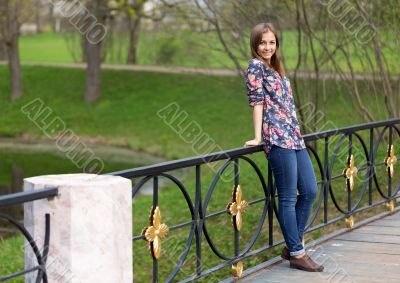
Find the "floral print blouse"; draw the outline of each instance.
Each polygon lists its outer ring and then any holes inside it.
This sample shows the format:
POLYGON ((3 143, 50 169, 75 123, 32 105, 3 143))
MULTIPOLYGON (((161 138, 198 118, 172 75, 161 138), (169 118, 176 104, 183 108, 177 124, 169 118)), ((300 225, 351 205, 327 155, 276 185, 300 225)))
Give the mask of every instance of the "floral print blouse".
POLYGON ((246 75, 246 87, 250 108, 260 104, 264 105, 262 128, 262 137, 264 142, 263 149, 267 158, 273 144, 283 148, 296 149, 302 149, 306 148, 303 138, 300 132, 300 127, 297 119, 291 86, 289 80, 285 75, 282 80, 279 73, 267 67, 265 63, 258 59, 250 59, 246 75))

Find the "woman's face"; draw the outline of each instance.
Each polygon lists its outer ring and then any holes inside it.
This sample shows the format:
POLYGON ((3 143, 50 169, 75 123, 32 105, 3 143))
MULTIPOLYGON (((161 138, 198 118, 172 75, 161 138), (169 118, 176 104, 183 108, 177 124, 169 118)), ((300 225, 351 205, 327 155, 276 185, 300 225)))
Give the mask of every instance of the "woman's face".
POLYGON ((272 32, 268 31, 269 32, 263 33, 261 41, 259 45, 258 46, 257 51, 258 55, 262 57, 263 60, 269 63, 271 58, 274 54, 276 50, 276 40, 275 36, 272 32))

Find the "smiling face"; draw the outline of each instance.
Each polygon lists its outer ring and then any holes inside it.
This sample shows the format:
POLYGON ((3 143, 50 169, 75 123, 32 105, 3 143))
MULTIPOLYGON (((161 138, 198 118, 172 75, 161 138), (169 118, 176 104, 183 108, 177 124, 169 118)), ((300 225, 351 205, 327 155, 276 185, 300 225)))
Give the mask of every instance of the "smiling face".
POLYGON ((276 44, 276 39, 274 34, 270 31, 263 33, 262 36, 261 41, 257 48, 257 53, 266 63, 270 64, 271 57, 275 54, 277 45, 276 44))

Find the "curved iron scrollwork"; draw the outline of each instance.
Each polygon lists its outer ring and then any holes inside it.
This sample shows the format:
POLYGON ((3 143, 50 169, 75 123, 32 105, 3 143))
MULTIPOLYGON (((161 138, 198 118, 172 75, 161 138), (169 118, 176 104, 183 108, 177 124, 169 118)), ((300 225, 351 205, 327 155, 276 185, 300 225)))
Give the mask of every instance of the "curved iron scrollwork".
MULTIPOLYGON (((222 165, 208 190, 206 197, 202 206, 201 218, 205 220, 203 224, 203 232, 206 239, 209 245, 212 250, 218 257, 227 261, 234 261, 238 257, 243 256, 249 252, 258 238, 264 223, 270 203, 270 193, 267 186, 264 178, 260 169, 254 161, 245 156, 240 156, 237 158, 230 158, 222 165), (223 173, 232 162, 234 162, 235 168, 235 189, 238 185, 238 181, 239 177, 238 170, 238 163, 239 159, 247 162, 256 173, 259 180, 264 194, 264 198, 259 199, 253 202, 248 203, 249 206, 259 202, 265 202, 264 208, 257 228, 256 228, 254 233, 250 240, 242 251, 239 252, 238 246, 238 242, 239 241, 235 240, 235 256, 231 257, 223 255, 218 249, 215 245, 211 238, 207 229, 206 222, 207 218, 206 213, 208 205, 218 181, 223 173)), ((221 213, 228 212, 228 208, 215 214, 211 217, 215 217, 221 213)), ((235 230, 235 239, 239 238, 239 231, 235 230)))
POLYGON ((0 213, 0 217, 6 220, 20 231, 28 242, 34 253, 38 263, 38 265, 31 269, 17 272, 0 278, 0 282, 2 282, 32 272, 39 271, 36 278, 36 282, 40 282, 43 280, 44 283, 47 283, 46 263, 48 252, 49 239, 50 227, 50 215, 48 214, 45 215, 46 221, 46 228, 43 254, 41 254, 38 248, 36 243, 33 238, 23 225, 16 220, 10 216, 2 213, 0 213))
MULTIPOLYGON (((268 179, 256 163, 246 155, 262 151, 264 147, 260 146, 238 149, 139 168, 110 173, 116 175, 133 179, 143 177, 133 188, 133 198, 147 181, 153 179, 153 217, 158 203, 158 177, 164 177, 173 181, 185 199, 191 215, 191 220, 168 228, 171 234, 173 230, 190 226, 190 231, 186 245, 174 269, 165 281, 172 282, 185 260, 193 241, 196 247, 196 273, 179 282, 190 282, 210 274, 220 269, 227 267, 231 268, 235 277, 243 276, 243 260, 258 254, 283 243, 283 240, 274 241, 274 223, 277 219, 276 190, 270 165, 268 165, 268 179), (234 247, 233 256, 223 254, 212 239, 207 224, 207 220, 228 213, 232 218, 234 237, 234 247), (235 171, 232 199, 224 209, 211 213, 207 213, 207 209, 216 187, 226 169, 233 164, 235 171), (264 197, 253 200, 243 200, 243 183, 239 184, 239 159, 250 165, 260 185, 258 189, 264 193, 264 197), (243 249, 239 251, 239 242, 243 224, 243 213, 248 213, 251 206, 258 203, 264 204, 259 223, 250 239, 243 249), (187 167, 196 167, 196 190, 194 198, 190 197, 187 188, 176 178, 164 172, 187 167), (206 195, 203 201, 201 195, 201 165, 219 160, 225 160, 216 174, 211 184, 206 190, 206 195), (224 261, 217 266, 204 270, 202 263, 202 246, 205 241, 215 256, 224 261), (268 242, 265 246, 251 250, 259 237, 266 218, 269 237, 268 242)), ((306 226, 305 233, 310 233, 327 225, 343 220, 348 228, 354 227, 356 213, 385 203, 390 210, 394 210, 396 198, 400 189, 400 182, 393 187, 392 181, 397 159, 394 151, 393 140, 394 131, 400 136, 400 131, 396 125, 400 123, 400 119, 390 120, 315 133, 304 136, 306 143, 317 140, 323 140, 324 145, 322 158, 317 150, 308 146, 311 156, 316 162, 320 177, 317 181, 321 188, 320 193, 306 226), (333 176, 333 167, 338 161, 339 149, 348 138, 347 159, 344 170, 338 176, 333 176), (389 129, 389 147, 387 156, 383 162, 376 160, 379 145, 383 143, 383 136, 389 129), (388 189, 387 193, 379 185, 376 170, 380 166, 385 166, 389 176, 388 189), (333 181, 344 177, 346 181, 346 191, 334 190, 333 181), (376 190, 383 199, 379 201, 372 202, 373 184, 377 185, 376 190), (370 130, 369 149, 363 137, 358 132, 364 130, 370 130), (355 156, 353 138, 361 145, 360 155, 355 156), (329 145, 332 144, 330 137, 341 136, 331 153, 329 145), (329 219, 331 209, 336 209, 342 216, 329 219), (364 194, 368 194, 368 205, 360 208, 364 194), (314 224, 317 217, 322 210, 323 223, 314 224), (356 161, 360 163, 361 156, 365 160, 367 165, 356 167, 356 161), (375 140, 374 136, 374 130, 380 127, 384 127, 375 140), (347 200, 347 207, 341 206, 342 200, 347 200), (360 189, 356 196, 353 196, 356 187, 360 189), (329 198, 334 205, 329 208, 329 198), (359 178, 364 174, 365 178, 359 182, 359 178)), ((154 216, 149 225, 140 236, 135 236, 133 240, 145 239, 149 242, 154 241, 157 228, 147 230, 152 226, 162 225, 160 220, 154 225, 154 216)), ((153 253, 153 282, 158 282, 158 258, 153 253)), ((166 234, 167 229, 165 226, 162 233, 166 234)))
MULTIPOLYGON (((46 266, 47 259, 49 251, 50 237, 50 214, 45 214, 45 233, 42 252, 40 252, 38 245, 29 232, 23 225, 11 216, 4 213, 0 213, 0 218, 4 219, 20 231, 32 249, 37 261, 37 265, 29 269, 17 272, 1 277, 0 278, 0 282, 6 281, 33 272, 37 272, 36 281, 38 283, 42 282, 47 283, 48 281, 46 266)), ((4 207, 14 205, 45 198, 57 195, 58 191, 57 189, 47 189, 41 191, 17 193, 3 196, 0 197, 0 207, 4 207)))
POLYGON ((198 208, 196 205, 196 212, 192 200, 185 186, 175 177, 169 174, 163 173, 156 175, 149 175, 141 179, 132 189, 132 198, 134 198, 148 181, 153 180, 153 206, 150 213, 150 226, 143 229, 141 235, 133 237, 133 241, 143 239, 147 241, 149 246, 150 252, 153 259, 153 281, 158 281, 158 261, 161 254, 161 239, 167 235, 167 233, 172 233, 172 231, 183 227, 190 226, 190 232, 186 243, 186 247, 180 257, 180 259, 166 281, 171 282, 181 268, 186 258, 192 244, 195 235, 198 229, 198 208), (177 225, 169 227, 165 224, 161 224, 161 213, 158 207, 158 177, 162 177, 166 178, 174 183, 182 194, 188 206, 191 217, 191 221, 181 225, 177 225), (153 237, 158 229, 158 235, 157 244, 156 246, 153 237), (146 238, 146 231, 148 236, 146 238))

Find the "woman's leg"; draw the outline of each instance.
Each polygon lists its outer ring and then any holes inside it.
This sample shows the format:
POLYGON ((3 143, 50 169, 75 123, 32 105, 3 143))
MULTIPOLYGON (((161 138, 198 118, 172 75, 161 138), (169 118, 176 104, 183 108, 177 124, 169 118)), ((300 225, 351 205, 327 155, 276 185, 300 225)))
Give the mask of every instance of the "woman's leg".
POLYGON ((296 209, 296 217, 298 228, 298 233, 300 241, 302 240, 306 224, 313 205, 313 203, 318 192, 318 187, 313 167, 307 149, 301 150, 296 150, 297 163, 298 183, 297 182, 299 194, 297 198, 296 209))
POLYGON ((298 232, 298 228, 296 212, 297 190, 297 181, 298 177, 297 160, 295 150, 283 148, 274 145, 271 149, 268 159, 271 165, 278 193, 278 201, 279 205, 278 218, 283 235, 291 256, 296 256, 304 253, 304 249, 298 232))

